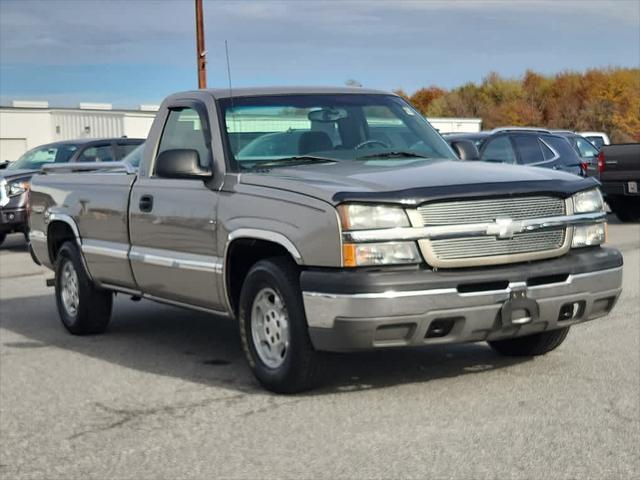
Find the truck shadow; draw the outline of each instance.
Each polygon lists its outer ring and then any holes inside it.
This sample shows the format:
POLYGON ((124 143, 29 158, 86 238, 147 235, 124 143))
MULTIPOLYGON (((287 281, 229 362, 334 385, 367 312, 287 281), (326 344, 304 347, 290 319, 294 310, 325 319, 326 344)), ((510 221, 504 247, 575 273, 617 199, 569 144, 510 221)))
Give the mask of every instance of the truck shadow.
POLYGON ((22 233, 12 234, 7 236, 4 242, 0 246, 0 250, 3 250, 13 252, 28 252, 28 243, 22 233))
MULTIPOLYGON (((132 369, 247 393, 264 392, 254 379, 245 362, 235 321, 144 301, 135 303, 121 296, 115 301, 112 322, 104 335, 78 337, 68 334, 59 321, 53 295, 14 299, 3 299, 0 308, 0 326, 26 338, 11 342, 4 336, 2 346, 3 354, 17 354, 26 349, 60 348, 132 369)), ((316 395, 383 388, 401 384, 432 382, 462 375, 477 374, 518 364, 530 360, 526 358, 508 358, 497 355, 485 344, 470 344, 329 355, 329 378, 322 387, 306 395, 316 395)))

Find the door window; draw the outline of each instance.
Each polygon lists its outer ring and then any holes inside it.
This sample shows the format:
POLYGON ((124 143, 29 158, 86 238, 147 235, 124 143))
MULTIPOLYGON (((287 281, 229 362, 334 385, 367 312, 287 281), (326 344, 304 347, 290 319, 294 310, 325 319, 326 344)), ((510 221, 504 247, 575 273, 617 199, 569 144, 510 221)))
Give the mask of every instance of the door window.
POLYGON ((488 142, 481 156, 481 160, 486 161, 509 163, 516 163, 515 153, 508 137, 506 136, 501 136, 488 142))
POLYGON ((544 160, 547 161, 552 160, 557 158, 557 154, 543 141, 539 139, 540 140, 538 140, 542 149, 544 160))
POLYGON ((210 155, 204 129, 205 121, 196 110, 191 108, 171 109, 160 142, 158 153, 159 154, 167 150, 180 149, 187 149, 196 150, 199 155, 200 167, 207 168, 211 167, 210 155))
POLYGON ((80 155, 77 161, 82 162, 109 162, 114 161, 111 145, 99 145, 86 148, 80 155))
POLYGON ((520 158, 522 164, 533 164, 543 162, 544 158, 540 143, 537 136, 532 135, 514 135, 514 141, 519 154, 520 158))
POLYGON ((551 135, 543 136, 544 141, 557 152, 559 162, 565 165, 573 166, 581 164, 581 160, 577 153, 566 138, 551 135))

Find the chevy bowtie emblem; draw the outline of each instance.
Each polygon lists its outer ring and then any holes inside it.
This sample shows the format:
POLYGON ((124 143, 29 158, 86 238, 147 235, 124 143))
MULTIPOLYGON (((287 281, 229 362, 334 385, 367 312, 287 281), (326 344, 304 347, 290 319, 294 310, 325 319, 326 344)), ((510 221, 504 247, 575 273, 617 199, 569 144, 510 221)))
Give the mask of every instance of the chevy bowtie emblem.
POLYGON ((510 218, 496 218, 493 224, 490 224, 487 230, 487 234, 496 236, 499 239, 509 239, 513 238, 515 233, 519 233, 522 227, 520 222, 515 221, 510 218))

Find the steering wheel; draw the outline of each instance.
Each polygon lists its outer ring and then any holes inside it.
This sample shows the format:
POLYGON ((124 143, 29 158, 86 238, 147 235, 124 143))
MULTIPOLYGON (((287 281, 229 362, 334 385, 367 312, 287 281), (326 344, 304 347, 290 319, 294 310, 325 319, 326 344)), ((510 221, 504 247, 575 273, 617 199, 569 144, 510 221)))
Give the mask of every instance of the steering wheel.
POLYGON ((384 142, 379 140, 374 139, 370 139, 362 142, 355 146, 355 150, 358 150, 364 147, 369 145, 373 145, 377 144, 380 145, 385 148, 390 148, 390 146, 384 142))

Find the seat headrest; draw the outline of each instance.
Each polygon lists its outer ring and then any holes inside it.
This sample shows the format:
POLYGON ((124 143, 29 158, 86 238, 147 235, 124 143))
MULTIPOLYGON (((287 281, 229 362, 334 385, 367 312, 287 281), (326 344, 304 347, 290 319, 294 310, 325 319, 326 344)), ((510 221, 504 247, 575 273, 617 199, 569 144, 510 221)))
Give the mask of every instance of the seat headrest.
POLYGON ((302 133, 298 141, 298 152, 303 155, 312 152, 324 151, 333 149, 333 143, 326 132, 318 131, 310 131, 302 133))

